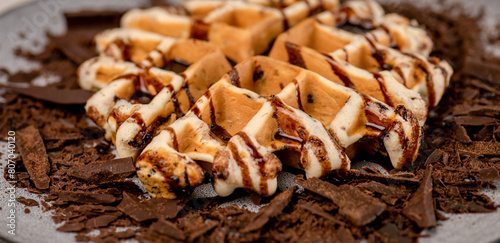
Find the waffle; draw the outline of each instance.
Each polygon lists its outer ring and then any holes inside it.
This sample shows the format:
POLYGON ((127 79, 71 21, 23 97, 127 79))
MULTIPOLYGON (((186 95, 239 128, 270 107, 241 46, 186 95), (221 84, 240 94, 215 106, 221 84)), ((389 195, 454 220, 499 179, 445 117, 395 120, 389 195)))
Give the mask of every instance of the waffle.
POLYGON ((395 111, 387 105, 368 96, 332 82, 317 74, 268 57, 258 56, 238 64, 206 93, 185 116, 175 122, 159 133, 143 151, 137 160, 138 175, 152 196, 174 198, 176 189, 181 189, 188 185, 195 186, 203 181, 202 166, 197 166, 196 162, 213 171, 215 189, 220 196, 228 196, 236 188, 245 188, 267 196, 275 193, 277 173, 281 170, 281 161, 306 172, 306 177, 321 177, 334 170, 346 170, 350 168, 350 161, 344 151, 362 149, 367 144, 359 143, 360 139, 375 141, 381 140, 395 168, 400 168, 416 159, 421 133, 417 119, 402 106, 395 111), (274 153, 281 154, 284 158, 280 161, 274 153))
POLYGON ((280 9, 272 7, 272 1, 255 1, 246 2, 238 1, 187 1, 182 4, 183 11, 169 11, 160 7, 143 10, 138 9, 127 12, 123 17, 121 23, 122 27, 138 29, 154 32, 162 35, 180 38, 192 38, 208 40, 218 46, 226 56, 236 62, 240 62, 251 56, 257 55, 266 51, 272 41, 282 32, 288 28, 293 26, 316 11, 333 8, 338 5, 337 0, 280 1, 283 5, 279 4, 280 9), (268 6, 259 5, 254 3, 261 3, 268 6))
POLYGON ((101 55, 85 62, 79 69, 79 81, 81 86, 88 89, 101 89, 90 98, 85 106, 88 116, 106 131, 106 138, 113 141, 120 157, 136 157, 139 151, 150 141, 156 128, 167 121, 173 119, 172 114, 179 117, 186 113, 198 98, 202 96, 214 82, 224 75, 231 67, 220 50, 212 44, 201 40, 168 38, 152 33, 127 29, 113 29, 100 34, 96 37, 97 49, 101 55), (165 70, 160 68, 173 62, 180 63, 185 70, 180 73, 165 70))
POLYGON ((380 153, 388 156, 394 168, 401 169, 410 165, 416 159, 428 108, 437 105, 453 71, 446 62, 430 57, 432 42, 416 24, 398 15, 384 13, 381 7, 373 1, 350 1, 336 9, 337 3, 325 1, 271 1, 252 0, 246 1, 186 1, 180 8, 157 8, 129 11, 122 19, 122 28, 106 31, 95 37, 99 55, 83 64, 79 69, 80 85, 89 89, 100 89, 86 104, 88 116, 106 130, 106 137, 115 143, 119 156, 136 158, 137 174, 152 197, 176 198, 186 189, 201 184, 209 173, 213 175, 215 191, 222 196, 228 196, 238 187, 266 196, 274 194, 277 186, 277 176, 284 164, 304 171, 308 178, 325 176, 333 171, 343 172, 350 169, 350 159, 360 153, 380 153), (171 62, 188 65, 185 71, 175 72, 164 70, 171 62), (258 14, 263 18, 251 18, 253 25, 244 25, 237 19, 258 14), (276 36, 269 57, 254 55, 265 51, 276 36), (224 55, 237 62, 232 70, 224 55), (317 9, 329 10, 305 19, 317 9), (224 35, 223 42, 216 41, 224 35))
POLYGON ((318 73, 337 83, 345 85, 383 101, 395 108, 400 105, 407 107, 416 115, 422 126, 427 115, 426 106, 433 107, 437 105, 449 83, 453 71, 449 63, 428 57, 433 45, 423 30, 412 25, 406 18, 393 14, 384 15, 379 5, 372 1, 352 1, 347 3, 337 11, 323 13, 304 21, 295 27, 280 35, 272 48, 269 56, 276 59, 286 61, 318 73), (369 31, 364 34, 357 34, 338 28, 346 25, 354 26, 363 31, 369 31), (402 85, 394 84, 396 80, 402 85))

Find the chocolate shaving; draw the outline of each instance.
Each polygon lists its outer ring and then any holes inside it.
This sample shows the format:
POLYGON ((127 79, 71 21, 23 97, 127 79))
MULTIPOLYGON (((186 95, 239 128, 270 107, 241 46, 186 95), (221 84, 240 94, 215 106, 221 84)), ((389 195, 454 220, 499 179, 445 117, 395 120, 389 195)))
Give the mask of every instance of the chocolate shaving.
POLYGON ((143 205, 138 198, 129 193, 125 192, 123 192, 123 198, 121 202, 117 207, 119 210, 133 219, 138 222, 141 222, 149 220, 156 219, 161 216, 150 210, 143 205))
POLYGON ((396 187, 394 186, 388 186, 378 182, 374 181, 372 181, 363 183, 357 185, 358 188, 360 188, 374 192, 382 195, 381 198, 384 202, 389 203, 387 204, 395 205, 396 201, 406 195, 405 194, 405 193, 396 187))
POLYGON ((177 228, 172 222, 165 220, 160 220, 156 222, 152 224, 151 223, 150 229, 157 232, 157 233, 179 240, 185 240, 186 238, 182 231, 177 228))
POLYGON ((432 152, 427 159, 426 158, 425 164, 433 164, 441 161, 443 157, 444 152, 441 150, 437 149, 432 152))
POLYGON ((118 217, 119 216, 115 215, 107 214, 108 215, 97 216, 99 217, 92 218, 86 221, 85 228, 90 229, 99 228, 107 226, 111 223, 115 221, 118 217))
POLYGON ((293 180, 298 184, 302 186, 306 189, 329 199, 337 205, 339 206, 339 214, 345 217, 357 226, 362 226, 371 222, 386 209, 386 205, 377 199, 366 194, 354 187, 349 185, 342 185, 338 187, 332 184, 316 178, 312 178, 304 180, 303 176, 299 175, 293 180))
POLYGON ((460 125, 480 126, 486 125, 490 125, 500 121, 500 120, 495 118, 484 116, 457 116, 459 117, 454 117, 455 122, 460 125))
POLYGON ((58 228, 57 227, 57 231, 68 232, 77 232, 83 230, 85 227, 86 226, 82 223, 65 223, 65 224, 58 228))
POLYGON ((377 174, 364 172, 359 170, 352 169, 347 171, 340 175, 338 176, 341 177, 346 177, 352 179, 357 179, 355 178, 364 179, 369 179, 383 183, 388 184, 403 184, 412 186, 416 186, 420 185, 418 179, 393 175, 377 174))
POLYGON ((468 105, 463 104, 455 106, 452 110, 453 114, 453 115, 457 116, 462 115, 477 115, 481 116, 498 117, 500 116, 500 107, 488 105, 468 105))
POLYGON ((420 186, 408 202, 406 206, 403 210, 403 214, 404 214, 409 218, 416 222, 419 227, 423 228, 427 228, 436 226, 436 218, 432 195, 433 188, 432 181, 432 165, 428 165, 424 177, 420 186))
POLYGON ((86 203, 105 204, 109 204, 113 203, 117 200, 113 195, 109 194, 100 193, 94 192, 80 192, 64 191, 60 191, 58 192, 59 200, 66 202, 86 203))
POLYGON ((474 176, 477 181, 485 182, 489 182, 500 181, 500 177, 499 170, 493 167, 489 168, 484 168, 474 172, 475 173, 477 173, 474 176))
POLYGON ((81 89, 74 89, 70 90, 66 89, 59 89, 52 87, 40 87, 35 87, 23 88, 11 87, 8 88, 20 94, 35 98, 41 100, 50 102, 58 104, 69 105, 81 104, 85 104, 89 98, 93 95, 93 92, 81 89))
POLYGON ((314 214, 322 217, 333 222, 334 223, 340 225, 345 225, 345 223, 335 218, 331 215, 329 214, 321 208, 315 205, 311 204, 299 204, 298 207, 306 210, 314 214))
POLYGON ((471 143, 472 141, 468 135, 466 130, 463 126, 459 125, 456 131, 456 137, 457 141, 464 143, 471 143))
POLYGON ((129 176, 136 171, 132 158, 120 158, 97 163, 93 163, 86 165, 73 167, 68 171, 68 175, 72 177, 84 180, 88 183, 99 184, 120 180, 124 179, 129 176))
POLYGON ((281 193, 274 198, 269 204, 269 205, 263 208, 256 214, 251 218, 247 226, 240 231, 244 233, 254 231, 260 229, 272 218, 276 216, 280 213, 287 207, 291 200, 293 196, 294 192, 298 187, 294 186, 281 193))
POLYGON ((45 148, 44 144, 38 129, 33 126, 29 126, 21 130, 16 133, 17 137, 19 140, 18 147, 20 151, 21 155, 23 159, 23 163, 27 170, 29 174, 31 179, 35 185, 39 189, 49 189, 50 179, 48 175, 50 171, 50 165, 45 148))
POLYGON ((476 77, 495 82, 500 83, 500 65, 495 64, 476 58, 469 56, 465 59, 465 70, 464 70, 466 73, 476 77))
POLYGON ((36 200, 32 199, 25 198, 25 197, 20 196, 16 198, 16 202, 17 201, 25 205, 26 206, 38 206, 39 204, 36 200))

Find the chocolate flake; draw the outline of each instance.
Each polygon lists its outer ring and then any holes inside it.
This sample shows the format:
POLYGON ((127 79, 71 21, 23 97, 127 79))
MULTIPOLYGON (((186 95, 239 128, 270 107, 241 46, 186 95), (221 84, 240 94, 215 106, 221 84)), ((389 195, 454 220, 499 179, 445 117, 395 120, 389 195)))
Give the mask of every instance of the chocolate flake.
POLYGON ((17 201, 25 205, 26 206, 38 206, 39 204, 36 200, 27 198, 20 196, 16 198, 16 202, 17 201))
POLYGON ((116 199, 113 195, 109 194, 93 192, 82 192, 64 191, 60 191, 58 192, 59 200, 66 202, 88 203, 105 204, 109 204, 113 203, 117 200, 116 199))
POLYGON ((132 158, 122 158, 110 160, 98 163, 93 163, 82 166, 73 167, 68 171, 68 175, 75 178, 81 179, 89 183, 100 184, 124 179, 136 171, 132 158))
POLYGON ((118 218, 118 216, 109 214, 105 214, 107 215, 103 215, 87 220, 87 221, 85 225, 85 228, 90 229, 99 228, 107 226, 118 218))
POLYGON ((312 178, 305 180, 301 174, 294 179, 294 181, 306 189, 329 199, 337 205, 339 206, 339 214, 345 217, 358 226, 362 226, 371 222, 386 209, 386 205, 379 200, 368 195, 356 188, 350 185, 342 185, 338 187, 332 184, 316 178, 312 178))
POLYGON ((35 98, 41 100, 50 102, 58 104, 69 105, 81 104, 85 104, 89 98, 93 95, 93 92, 81 89, 71 89, 73 90, 65 89, 59 89, 52 87, 37 87, 22 88, 12 87, 8 87, 12 90, 20 94, 35 98))
POLYGON ((77 232, 83 230, 85 227, 86 226, 82 223, 65 223, 65 224, 58 228, 57 229, 58 231, 67 232, 77 232))
POLYGON ((155 231, 160 234, 176 239, 181 240, 185 240, 186 237, 181 230, 178 229, 176 225, 169 221, 165 220, 160 220, 150 225, 150 229, 155 231))
POLYGON ((126 192, 123 192, 123 198, 121 202, 117 207, 119 210, 133 219, 138 222, 141 222, 153 219, 156 219, 160 216, 156 214, 157 213, 151 211, 146 208, 141 204, 139 199, 131 194, 126 192))
POLYGON ((294 192, 298 187, 294 186, 281 193, 271 200, 268 206, 263 208, 256 214, 251 218, 247 226, 240 231, 244 233, 254 231, 260 229, 272 218, 276 216, 282 212, 286 208, 290 202, 294 194, 294 192))
POLYGON ((306 203, 308 204, 298 204, 298 208, 299 207, 308 211, 314 214, 322 217, 333 222, 334 223, 340 225, 345 225, 345 223, 335 218, 331 215, 325 211, 321 208, 315 205, 306 203))
POLYGON ((38 129, 33 126, 29 126, 21 130, 16 133, 17 137, 19 140, 18 147, 20 151, 21 155, 23 159, 23 163, 36 187, 39 189, 49 189, 50 179, 48 175, 47 175, 50 171, 50 165, 43 141, 39 132, 38 129))
POLYGON ((432 181, 432 165, 428 165, 423 179, 421 185, 417 190, 412 197, 408 202, 406 206, 403 210, 403 214, 414 221, 421 228, 427 228, 436 226, 436 218, 432 195, 433 188, 432 181))
POLYGON ((457 141, 464 143, 468 143, 472 142, 472 141, 468 135, 466 130, 463 126, 459 125, 456 131, 456 137, 457 141))

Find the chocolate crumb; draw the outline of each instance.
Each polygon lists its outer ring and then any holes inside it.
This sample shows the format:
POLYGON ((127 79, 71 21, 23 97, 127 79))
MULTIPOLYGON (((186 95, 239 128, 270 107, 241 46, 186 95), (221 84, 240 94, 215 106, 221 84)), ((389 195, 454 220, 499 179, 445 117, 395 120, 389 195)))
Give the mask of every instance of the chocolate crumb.
POLYGON ((39 204, 36 200, 32 199, 25 198, 25 197, 20 196, 16 198, 16 202, 17 201, 25 205, 26 206, 38 206, 39 204))
POLYGON ((17 132, 16 134, 19 140, 18 147, 20 151, 21 155, 23 159, 23 163, 36 187, 39 189, 49 189, 50 179, 48 175, 47 175, 50 171, 50 166, 48 158, 43 141, 39 132, 38 129, 33 126, 29 126, 17 132))
POLYGON ((339 213, 348 219, 354 224, 358 226, 362 226, 371 222, 386 209, 386 205, 377 199, 366 194, 354 187, 349 185, 342 185, 338 187, 332 184, 316 178, 312 178, 304 180, 303 176, 299 175, 293 180, 298 184, 309 190, 331 200, 337 205, 339 206, 339 213))
POLYGON ((136 171, 132 158, 120 158, 97 163, 93 163, 81 166, 72 167, 68 172, 68 175, 75 178, 81 179, 89 183, 96 184, 100 184, 124 179, 136 171))
POLYGON ((433 189, 432 182, 432 165, 429 165, 426 170, 425 175, 422 181, 421 185, 408 202, 406 206, 403 210, 403 213, 409 218, 416 222, 419 227, 423 228, 427 228, 436 226, 436 220, 435 211, 433 203, 432 193, 433 189))

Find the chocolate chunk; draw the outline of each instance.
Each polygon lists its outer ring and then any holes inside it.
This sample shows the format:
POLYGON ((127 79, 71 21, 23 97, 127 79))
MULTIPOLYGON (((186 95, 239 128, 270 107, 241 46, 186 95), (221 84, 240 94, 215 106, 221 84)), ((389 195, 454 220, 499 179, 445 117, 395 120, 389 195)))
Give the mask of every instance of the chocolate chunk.
POLYGON ((432 180, 432 165, 428 165, 424 177, 420 186, 410 199, 407 204, 403 210, 403 214, 417 223, 418 226, 422 228, 427 228, 436 226, 436 218, 432 194, 433 189, 432 180))
POLYGON ((338 220, 328 213, 326 212, 321 208, 315 205, 311 204, 298 204, 298 208, 299 207, 308 211, 314 214, 322 217, 333 222, 334 223, 340 225, 345 225, 345 223, 339 220, 338 220))
POLYGON ((476 58, 469 56, 465 59, 465 72, 473 76, 498 83, 500 79, 500 65, 495 64, 476 58))
POLYGON ((67 232, 77 232, 83 230, 85 227, 86 226, 82 223, 67 223, 61 226, 62 227, 57 228, 58 231, 67 232))
POLYGON ((59 200, 66 202, 88 203, 103 204, 109 204, 113 203, 117 200, 116 199, 113 195, 109 194, 100 193, 94 192, 82 192, 64 191, 60 191, 58 192, 59 200))
POLYGON ((182 206, 180 205, 178 200, 174 200, 162 198, 154 198, 147 200, 142 202, 142 203, 145 207, 150 209, 150 211, 154 212, 158 215, 163 218, 169 219, 170 218, 175 218, 180 211, 182 210, 182 206))
POLYGON ((72 61, 77 64, 80 64, 93 57, 93 53, 88 51, 88 49, 83 47, 77 43, 74 42, 70 36, 66 35, 61 37, 53 38, 53 40, 59 50, 67 57, 72 61))
POLYGON ((499 121, 500 120, 495 118, 484 116, 456 116, 458 117, 454 117, 455 122, 460 125, 480 126, 494 124, 494 123, 499 121))
POLYGON ((105 214, 107 215, 103 215, 87 220, 87 221, 85 225, 85 228, 90 229, 99 228, 107 226, 111 223, 115 221, 118 217, 117 215, 105 214))
POLYGON ((23 163, 27 170, 30 176, 30 178, 38 189, 49 189, 50 179, 48 175, 50 171, 50 165, 43 141, 39 132, 38 129, 33 126, 29 126, 21 130, 16 133, 17 137, 19 140, 18 147, 20 151, 21 155, 23 159, 23 163))
POLYGON ((93 163, 82 166, 73 167, 68 171, 68 175, 75 178, 81 179, 89 183, 100 184, 124 179, 136 171, 132 158, 122 158, 105 161, 97 163, 93 163))
POLYGON ((138 222, 141 222, 153 219, 157 219, 157 218, 162 216, 160 215, 155 214, 157 213, 151 211, 144 207, 144 206, 137 197, 133 196, 133 195, 126 192, 123 192, 123 198, 121 202, 117 207, 119 210, 133 219, 138 222))
POLYGON ((472 142, 472 141, 469 136, 468 137, 467 131, 463 126, 459 125, 455 133, 457 141, 464 143, 468 143, 472 142))
POLYGON ((52 87, 37 87, 22 88, 12 87, 8 87, 12 90, 20 94, 35 98, 41 100, 50 102, 58 104, 68 105, 81 104, 85 104, 89 98, 93 95, 93 92, 81 89, 75 89, 71 90, 67 89, 59 89, 52 87))
POLYGON ((425 163, 428 164, 433 164, 441 161, 443 157, 444 152, 441 150, 437 149, 432 152, 426 160, 425 163))
POLYGON ((298 184, 302 186, 306 189, 329 199, 337 205, 339 206, 339 214, 345 217, 358 226, 362 226, 371 222, 385 210, 386 206, 383 202, 364 193, 355 187, 348 185, 342 185, 338 187, 332 184, 316 178, 312 178, 304 180, 303 176, 299 175, 293 180, 298 184))
POLYGON ((134 237, 136 234, 136 232, 135 231, 131 229, 126 229, 128 230, 118 232, 114 232, 113 234, 116 238, 121 239, 126 239, 134 237))
POLYGON ((293 196, 294 192, 298 187, 294 186, 281 193, 271 200, 268 206, 263 208, 256 214, 251 218, 246 227, 241 230, 241 232, 245 233, 253 231, 260 229, 272 218, 276 216, 282 212, 286 208, 290 202, 293 196))
POLYGON ((496 168, 492 167, 490 168, 485 168, 481 169, 478 171, 472 172, 475 174, 474 176, 477 181, 486 182, 500 181, 500 176, 499 172, 496 168))
POLYGON ((215 221, 210 221, 206 223, 201 224, 203 225, 198 225, 197 229, 191 232, 190 232, 188 240, 190 242, 192 242, 199 237, 200 237, 214 228, 219 225, 219 223, 215 221))
POLYGON ((160 234, 176 239, 181 240, 185 240, 186 238, 182 231, 178 229, 176 225, 169 221, 165 220, 160 220, 150 225, 150 229, 155 231, 160 234))
POLYGON ((374 181, 371 181, 369 182, 362 183, 357 185, 357 187, 365 189, 374 192, 378 193, 382 195, 381 199, 387 203, 393 205, 395 205, 397 199, 402 198, 406 194, 395 186, 388 186, 378 182, 374 181))
POLYGON ((339 242, 356 242, 356 241, 350 229, 349 229, 345 227, 340 227, 337 231, 337 236, 339 240, 339 242))
POLYGON ((469 145, 461 144, 457 144, 457 151, 461 154, 470 154, 480 156, 500 156, 500 142, 485 142, 477 141, 469 145))
POLYGON ((36 200, 32 199, 25 198, 25 197, 20 196, 16 198, 16 202, 17 201, 25 205, 26 206, 38 206, 39 204, 36 200))
POLYGON ((452 111, 454 116, 465 115, 478 115, 494 117, 499 117, 500 115, 500 107, 496 106, 478 105, 467 105, 464 104, 460 105, 454 106, 452 111))
POLYGON ((347 171, 340 175, 338 176, 341 177, 345 177, 354 179, 356 178, 365 179, 369 179, 387 184, 404 184, 406 185, 415 186, 419 185, 419 181, 417 179, 395 175, 376 174, 364 172, 359 170, 352 169, 347 171))

